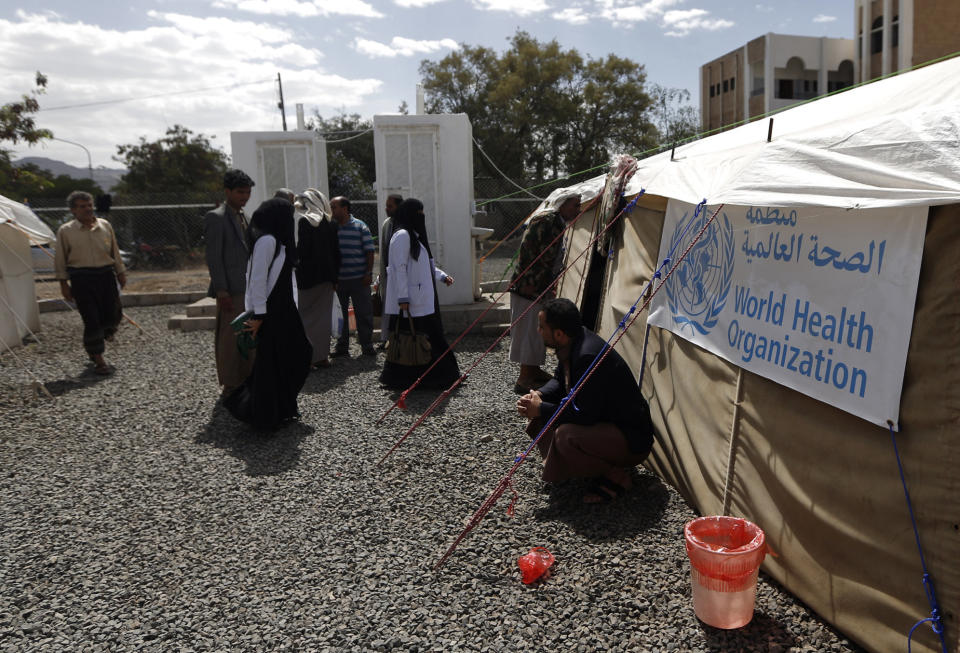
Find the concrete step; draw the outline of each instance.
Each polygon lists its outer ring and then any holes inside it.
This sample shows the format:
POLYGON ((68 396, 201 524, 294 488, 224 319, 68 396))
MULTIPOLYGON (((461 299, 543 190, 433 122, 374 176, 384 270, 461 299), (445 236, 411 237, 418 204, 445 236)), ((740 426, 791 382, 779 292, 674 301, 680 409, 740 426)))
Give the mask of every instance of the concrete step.
POLYGON ((494 303, 490 297, 484 296, 481 300, 468 304, 441 306, 441 315, 446 333, 460 333, 469 326, 482 315, 481 323, 486 324, 490 323, 497 324, 510 321, 510 310, 508 304, 500 303, 494 303))
MULTIPOLYGON (((441 315, 445 331, 448 336, 455 336, 461 333, 482 315, 480 323, 474 328, 473 333, 492 336, 500 335, 510 324, 510 312, 508 300, 497 304, 492 296, 484 296, 481 300, 469 304, 447 305, 441 307, 441 315)), ((168 319, 168 328, 185 331, 214 330, 216 322, 216 304, 214 299, 206 297, 187 306, 185 314, 175 314, 168 319)), ((380 336, 381 318, 375 316, 373 340, 378 343, 380 336)))
POLYGON ((174 292, 154 292, 132 293, 122 293, 121 298, 123 306, 148 306, 166 304, 177 304, 193 302, 206 296, 206 291, 178 291, 174 292))
POLYGON ((214 330, 216 326, 216 316, 208 316, 194 317, 185 316, 180 319, 179 326, 180 330, 184 332, 207 330, 214 330))
MULTIPOLYGON (((121 294, 121 304, 125 307, 131 307, 186 303, 195 301, 207 295, 205 291, 178 291, 176 292, 157 292, 143 293, 125 292, 121 294)), ((59 298, 38 300, 38 308, 40 313, 72 310, 76 307, 59 298)))
POLYGON ((190 317, 216 317, 216 298, 205 297, 186 306, 186 315, 190 317))
POLYGON ((500 336, 504 331, 511 327, 508 321, 507 323, 482 323, 476 326, 472 334, 487 336, 493 338, 500 336))
POLYGON ((502 280, 483 282, 480 285, 481 292, 485 294, 497 294, 503 292, 509 285, 509 280, 507 279, 502 280))

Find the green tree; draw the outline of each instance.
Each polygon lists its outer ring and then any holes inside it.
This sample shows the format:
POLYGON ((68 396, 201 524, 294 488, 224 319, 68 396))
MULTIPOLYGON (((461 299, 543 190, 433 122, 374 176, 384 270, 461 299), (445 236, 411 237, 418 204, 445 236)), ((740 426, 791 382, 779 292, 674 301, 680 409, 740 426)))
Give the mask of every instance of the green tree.
POLYGON ((32 114, 39 110, 38 96, 44 93, 47 85, 47 77, 38 71, 35 78, 36 88, 28 95, 23 95, 20 101, 10 103, 0 106, 0 142, 10 141, 13 145, 21 141, 32 144, 51 137, 53 133, 46 129, 38 128, 32 114))
POLYGON ((367 179, 359 162, 350 158, 343 152, 339 150, 330 150, 327 157, 328 173, 328 181, 330 197, 343 196, 354 199, 365 199, 374 197, 373 183, 367 179))
POLYGON ((310 128, 322 134, 327 142, 327 155, 329 186, 331 197, 341 195, 354 199, 369 198, 373 196, 373 186, 376 175, 374 147, 373 142, 372 121, 363 119, 359 114, 347 114, 342 111, 335 116, 325 119, 318 113, 311 119, 310 128))
POLYGON ((32 163, 13 166, 7 153, 0 151, 0 194, 19 200, 51 199, 64 200, 73 190, 82 190, 97 196, 103 192, 99 185, 86 178, 74 178, 67 175, 54 175, 32 163))
MULTIPOLYGON (((129 169, 114 189, 117 195, 115 205, 134 204, 211 203, 223 199, 223 176, 228 166, 228 157, 223 151, 213 146, 211 139, 177 124, 168 129, 164 137, 152 142, 141 136, 138 143, 118 146, 118 156, 114 157, 129 169)), ((128 245, 142 241, 154 247, 165 246, 171 249, 166 254, 172 262, 185 261, 202 242, 202 213, 195 208, 166 209, 162 214, 119 210, 111 211, 111 219, 120 239, 128 245)))
POLYGON ((114 159, 124 164, 128 170, 115 189, 119 193, 175 193, 207 194, 218 198, 222 193, 223 176, 228 166, 228 157, 221 149, 214 147, 210 139, 202 134, 194 135, 192 131, 180 125, 176 125, 168 129, 164 137, 152 142, 141 136, 139 143, 118 146, 118 155, 114 159))
POLYGON ((657 130, 658 136, 658 145, 664 147, 696 137, 700 129, 700 115, 698 110, 688 104, 692 96, 686 89, 670 88, 655 84, 650 89, 652 103, 650 110, 650 117, 657 130))
POLYGON ((0 150, 0 194, 15 200, 20 201, 38 196, 52 186, 49 174, 33 165, 14 166, 10 158, 9 152, 5 150, 0 150))
MULTIPOLYGON (((39 110, 39 96, 45 92, 48 79, 38 71, 35 78, 35 87, 30 94, 23 95, 19 101, 11 102, 0 106, 0 144, 8 142, 14 145, 20 142, 31 144, 53 137, 51 131, 37 127, 33 114, 39 110)), ((30 197, 50 185, 48 179, 30 167, 17 167, 12 164, 9 151, 0 146, 0 193, 19 199, 23 197, 30 197)))
MULTIPOLYGON (((564 50, 556 40, 543 43, 521 30, 510 39, 510 47, 501 55, 486 47, 464 45, 437 62, 426 60, 420 64, 421 79, 428 96, 427 111, 468 114, 476 140, 498 167, 512 179, 534 182, 587 169, 609 160, 615 153, 642 151, 655 143, 656 131, 646 114, 651 102, 644 89, 646 75, 642 65, 613 54, 601 59, 585 58, 576 49, 564 50)), ((491 163, 477 155, 474 168, 491 176, 500 176, 491 163)))

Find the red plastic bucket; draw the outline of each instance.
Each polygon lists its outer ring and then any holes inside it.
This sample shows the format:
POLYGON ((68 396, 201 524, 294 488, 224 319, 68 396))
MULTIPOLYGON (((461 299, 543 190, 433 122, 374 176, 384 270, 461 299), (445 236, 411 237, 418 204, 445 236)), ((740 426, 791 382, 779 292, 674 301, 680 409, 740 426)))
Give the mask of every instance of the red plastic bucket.
POLYGON ((722 516, 709 516, 696 519, 686 524, 684 529, 686 549, 691 565, 692 594, 694 610, 698 618, 709 625, 719 628, 730 629, 742 627, 752 619, 755 600, 758 571, 767 551, 764 531, 746 519, 722 516))

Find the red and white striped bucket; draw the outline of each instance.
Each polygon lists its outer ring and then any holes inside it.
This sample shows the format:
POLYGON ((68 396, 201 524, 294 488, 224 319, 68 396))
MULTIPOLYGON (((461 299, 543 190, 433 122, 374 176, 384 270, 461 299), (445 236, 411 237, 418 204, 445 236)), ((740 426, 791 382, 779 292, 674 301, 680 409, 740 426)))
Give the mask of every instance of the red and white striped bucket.
POLYGON ((740 518, 721 516, 706 516, 688 522, 684 528, 686 549, 691 565, 692 594, 694 610, 698 618, 709 625, 725 629, 739 628, 749 623, 753 616, 758 572, 767 552, 764 531, 751 522, 740 518))

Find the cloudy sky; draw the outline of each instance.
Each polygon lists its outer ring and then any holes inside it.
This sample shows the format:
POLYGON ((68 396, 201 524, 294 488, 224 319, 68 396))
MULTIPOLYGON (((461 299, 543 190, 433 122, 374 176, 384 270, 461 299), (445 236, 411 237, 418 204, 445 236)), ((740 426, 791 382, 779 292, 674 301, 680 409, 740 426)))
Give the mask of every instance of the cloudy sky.
MULTIPOLYGON (((37 69, 49 77, 48 93, 42 97, 39 125, 52 129, 56 137, 83 144, 91 153, 94 167, 116 167, 116 145, 161 137, 167 128, 177 123, 210 136, 229 153, 229 132, 281 130, 276 78, 281 73, 289 127, 295 126, 295 103, 304 103, 308 116, 317 111, 327 118, 340 110, 365 116, 396 111, 402 100, 414 107, 419 63, 424 59, 438 60, 463 43, 502 50, 519 27, 541 40, 558 39, 563 46, 597 58, 614 53, 646 65, 649 82, 691 90, 697 103, 698 66, 767 32, 851 38, 854 2, 847 0, 444 0, 104 0, 4 0, 0 5, 0 103, 11 101, 30 88, 37 69)), ((53 141, 37 147, 15 149, 15 156, 45 156, 86 167, 86 153, 74 145, 53 141)))

